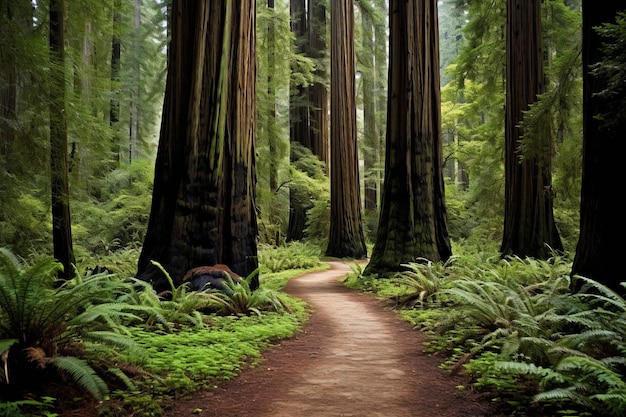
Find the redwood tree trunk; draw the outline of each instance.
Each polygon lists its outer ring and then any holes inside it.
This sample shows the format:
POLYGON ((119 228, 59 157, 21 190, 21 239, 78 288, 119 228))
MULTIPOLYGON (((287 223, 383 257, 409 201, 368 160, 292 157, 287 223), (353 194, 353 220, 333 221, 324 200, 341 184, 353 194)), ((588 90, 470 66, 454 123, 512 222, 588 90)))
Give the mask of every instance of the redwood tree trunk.
POLYGON ((51 169, 51 192, 53 247, 54 258, 62 264, 64 269, 58 278, 65 279, 73 278, 75 260, 73 251, 71 227, 69 197, 68 166, 67 154, 68 148, 65 91, 64 42, 64 9, 63 0, 50 0, 50 24, 49 35, 50 57, 50 139, 51 153, 50 157, 51 169))
MULTIPOLYGON (((167 80, 160 140, 157 156, 151 216, 138 266, 138 277, 152 282, 157 287, 166 287, 166 281, 151 264, 152 260, 160 262, 178 285, 186 271, 194 267, 219 263, 227 264, 237 275, 248 276, 258 267, 256 242, 257 227, 254 203, 255 178, 254 141, 255 113, 255 35, 254 1, 218 2, 207 0, 174 0, 172 7, 172 38, 169 51, 167 80)), ((251 286, 259 286, 257 277, 251 286)))
POLYGON ((310 43, 309 48, 311 57, 315 59, 318 65, 315 71, 315 80, 310 90, 310 148, 314 154, 325 164, 327 173, 330 162, 329 155, 329 120, 328 89, 327 85, 328 75, 326 54, 327 50, 326 39, 327 35, 326 24, 326 7, 323 0, 309 0, 309 35, 310 43))
MULTIPOLYGON (((302 145, 310 149, 310 141, 308 95, 307 88, 291 83, 290 90, 290 143, 298 142, 302 145)), ((304 236, 304 231, 306 224, 306 212, 311 206, 306 196, 300 195, 297 188, 290 188, 290 204, 289 221, 286 240, 291 241, 301 240, 304 236)), ((290 0, 291 29, 296 39, 297 52, 302 53, 307 49, 307 16, 305 4, 305 0, 290 0)), ((296 162, 297 157, 294 151, 295 147, 291 146, 290 159, 292 163, 296 162)))
POLYGON ((523 133, 518 126, 523 118, 523 112, 529 110, 529 105, 535 102, 540 94, 545 93, 545 80, 543 68, 542 32, 541 23, 541 0, 507 0, 507 49, 505 143, 505 198, 504 231, 501 249, 502 256, 513 255, 546 259, 552 255, 552 250, 562 251, 563 247, 553 217, 553 198, 551 168, 551 137, 537 138, 537 142, 542 144, 541 148, 525 154, 520 162, 519 148, 523 133))
POLYGON ((331 121, 330 129, 331 163, 330 173, 331 189, 330 193, 331 211, 329 242, 326 255, 335 257, 362 258, 367 255, 362 225, 357 145, 356 138, 355 64, 354 51, 354 13, 352 0, 332 0, 331 5, 331 121))
MULTIPOLYGON (((603 58, 600 46, 604 40, 593 28, 604 23, 614 23, 616 13, 624 7, 617 2, 592 3, 588 0, 583 0, 582 6, 583 10, 583 164, 581 198, 580 233, 572 270, 572 275, 578 274, 598 281, 623 294, 626 290, 620 284, 624 279, 623 266, 620 261, 624 254, 622 241, 626 232, 626 221, 621 204, 616 199, 616 183, 623 175, 624 135, 626 124, 624 120, 608 125, 595 116, 611 113, 614 104, 596 94, 607 88, 607 79, 591 75, 591 67, 603 58)), ((613 97, 619 102, 623 97, 613 97)))
POLYGON ((370 14, 362 12, 362 29, 365 54, 363 59, 366 59, 362 73, 363 103, 364 143, 363 142, 364 180, 364 209, 367 211, 375 211, 377 208, 378 194, 378 184, 376 171, 379 153, 377 128, 376 123, 376 101, 375 78, 376 70, 374 29, 374 25, 370 14))
POLYGON ((437 0, 390 0, 390 65, 385 167, 385 177, 378 231, 373 252, 365 273, 384 273, 401 270, 403 264, 423 257, 434 262, 447 260, 452 253, 448 233, 444 191, 439 79, 439 56, 437 0))

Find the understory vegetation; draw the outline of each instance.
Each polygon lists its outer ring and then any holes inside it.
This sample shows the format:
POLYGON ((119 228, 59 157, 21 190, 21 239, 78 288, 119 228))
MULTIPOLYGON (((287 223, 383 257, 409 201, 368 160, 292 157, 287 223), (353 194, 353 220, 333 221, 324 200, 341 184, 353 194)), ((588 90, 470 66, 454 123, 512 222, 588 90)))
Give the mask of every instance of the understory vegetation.
POLYGON ((390 301, 404 319, 430 336, 427 348, 429 352, 442 354, 446 359, 441 366, 453 373, 464 372, 471 377, 471 389, 483 392, 507 415, 548 416, 624 416, 626 412, 626 299, 599 283, 581 277, 575 277, 581 289, 572 295, 570 278, 571 262, 556 254, 549 260, 510 258, 504 259, 477 253, 451 257, 445 265, 419 260, 406 265, 406 272, 390 277, 362 276, 360 268, 356 268, 346 282, 349 286, 373 293, 390 301))
POLYGON ((279 291, 290 277, 308 270, 326 268, 317 256, 302 256, 307 253, 300 244, 261 255, 269 267, 260 267, 262 287, 251 292, 248 277, 238 282, 228 279, 223 290, 187 291, 185 286, 172 287, 165 298, 155 292, 149 284, 123 275, 88 270, 59 286, 56 278, 61 264, 50 258, 42 258, 26 263, 5 248, 0 251, 0 416, 56 416, 63 410, 92 407, 104 416, 161 416, 164 401, 182 397, 201 388, 209 388, 219 381, 233 378, 243 367, 254 363, 273 341, 289 337, 303 325, 308 314, 305 304, 279 291))
MULTIPOLYGON (((148 284, 113 273, 87 271, 60 286, 54 282, 60 264, 46 257, 26 263, 4 248, 0 257, 0 348, 2 352, 0 416, 55 416, 64 410, 89 406, 104 416, 163 416, 165 401, 184 398, 198 389, 209 389, 237 375, 245 366, 253 366, 272 342, 292 336, 307 321, 308 311, 304 303, 280 291, 292 276, 327 267, 315 246, 296 242, 278 247, 260 246, 260 290, 252 292, 246 282, 227 282, 228 291, 187 292, 184 286, 173 288, 167 299, 160 298, 148 284)), ((443 357, 442 367, 452 373, 464 372, 470 382, 464 388, 482 392, 506 414, 534 416, 622 416, 626 411, 626 299, 593 281, 577 276, 581 290, 572 295, 570 277, 571 261, 556 253, 549 261, 514 258, 501 259, 491 252, 464 252, 464 248, 456 248, 456 254, 444 264, 418 259, 406 265, 406 271, 389 277, 365 276, 356 262, 345 279, 346 285, 387 300, 405 320, 430 336, 426 349, 443 357)))

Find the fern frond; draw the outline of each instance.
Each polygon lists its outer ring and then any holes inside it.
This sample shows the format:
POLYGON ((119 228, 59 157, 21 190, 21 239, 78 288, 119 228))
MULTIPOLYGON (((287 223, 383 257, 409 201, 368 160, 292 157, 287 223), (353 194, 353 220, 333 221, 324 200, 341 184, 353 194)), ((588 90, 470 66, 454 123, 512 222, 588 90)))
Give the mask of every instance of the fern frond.
POLYGON ((49 363, 61 372, 70 376, 76 383, 94 396, 98 400, 103 400, 108 394, 108 388, 106 384, 96 373, 86 361, 73 357, 57 357, 49 359, 49 363))
POLYGON ((131 352, 137 355, 143 355, 144 353, 143 349, 133 340, 127 337, 112 331, 96 330, 83 334, 90 342, 103 344, 112 347, 120 348, 131 352))
POLYGON ((557 388, 542 392, 541 392, 533 396, 533 400, 537 402, 548 402, 557 401, 570 400, 576 402, 580 399, 578 394, 570 390, 563 388, 557 388))
POLYGON ((131 391, 135 391, 136 390, 136 386, 133 382, 121 369, 114 367, 107 369, 107 372, 111 374, 119 380, 119 381, 123 383, 126 388, 131 391))
POLYGON ((1 355, 8 350, 13 345, 18 342, 18 339, 0 339, 0 355, 1 355))

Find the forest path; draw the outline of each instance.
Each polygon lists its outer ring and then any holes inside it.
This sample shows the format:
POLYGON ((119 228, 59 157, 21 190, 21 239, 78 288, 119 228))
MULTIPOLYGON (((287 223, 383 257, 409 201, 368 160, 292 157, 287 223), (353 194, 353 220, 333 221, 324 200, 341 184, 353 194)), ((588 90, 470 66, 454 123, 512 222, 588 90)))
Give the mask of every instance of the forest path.
POLYGON ((310 273, 291 279, 285 288, 286 292, 305 300, 312 308, 312 314, 304 330, 266 352, 259 366, 245 370, 237 377, 214 390, 198 392, 191 400, 178 400, 165 413, 168 417, 197 416, 242 417, 337 417, 341 416, 368 417, 428 417, 485 416, 489 407, 471 393, 455 388, 464 381, 448 375, 438 367, 440 360, 425 353, 422 346, 427 337, 415 330, 375 298, 349 289, 339 280, 351 271, 349 265, 343 262, 329 262, 331 269, 310 273))

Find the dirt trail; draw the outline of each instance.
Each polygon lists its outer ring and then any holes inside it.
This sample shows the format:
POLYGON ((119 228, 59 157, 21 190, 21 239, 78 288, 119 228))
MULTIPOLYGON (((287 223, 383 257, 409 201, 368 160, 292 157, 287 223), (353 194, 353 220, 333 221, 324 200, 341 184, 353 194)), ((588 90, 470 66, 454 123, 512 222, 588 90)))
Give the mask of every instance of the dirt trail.
POLYGON ((303 299, 314 309, 311 318, 304 331, 268 351, 260 365, 243 371, 240 376, 224 384, 216 390, 198 393, 190 400, 177 402, 165 414, 169 417, 191 416, 194 409, 199 416, 237 417, 336 417, 343 416, 366 417, 428 417, 485 416, 488 411, 487 405, 468 392, 459 390, 456 386, 463 383, 460 379, 451 377, 438 368, 440 360, 423 353, 424 336, 399 319, 395 313, 386 309, 382 303, 374 298, 346 288, 338 279, 350 272, 349 266, 341 262, 330 262, 331 269, 304 275, 290 280, 285 291, 303 299))

